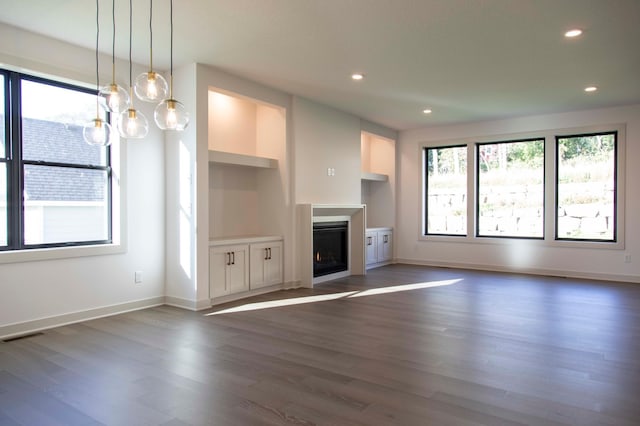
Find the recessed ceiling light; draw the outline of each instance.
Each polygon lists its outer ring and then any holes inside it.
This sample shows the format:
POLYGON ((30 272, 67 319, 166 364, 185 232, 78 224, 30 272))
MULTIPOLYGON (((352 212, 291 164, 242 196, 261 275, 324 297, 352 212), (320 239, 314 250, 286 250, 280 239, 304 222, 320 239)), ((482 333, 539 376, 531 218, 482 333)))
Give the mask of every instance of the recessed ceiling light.
POLYGON ((351 75, 351 78, 354 80, 362 80, 364 78, 364 74, 360 73, 355 73, 351 75))
POLYGON ((584 91, 587 92, 594 92, 598 90, 599 89, 595 86, 587 86, 589 87, 585 87, 584 91))
POLYGON ((432 110, 430 109, 424 109, 422 112, 427 115, 432 113, 432 110))
POLYGON ((565 37, 569 38, 573 38, 577 37, 581 35, 583 31, 581 29, 577 29, 577 28, 575 29, 571 29, 564 33, 565 37))

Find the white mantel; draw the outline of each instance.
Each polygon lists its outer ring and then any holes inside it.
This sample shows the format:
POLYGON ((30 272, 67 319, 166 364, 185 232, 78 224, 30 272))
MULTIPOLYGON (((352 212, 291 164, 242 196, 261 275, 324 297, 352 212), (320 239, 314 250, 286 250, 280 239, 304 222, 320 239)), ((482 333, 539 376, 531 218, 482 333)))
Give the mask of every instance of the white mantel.
POLYGON ((364 204, 343 205, 339 204, 298 204, 297 208, 298 220, 298 238, 301 255, 299 265, 301 282, 301 286, 312 288, 314 284, 313 271, 313 223, 319 219, 330 217, 349 217, 350 244, 349 255, 350 275, 365 275, 365 239, 366 217, 364 204))

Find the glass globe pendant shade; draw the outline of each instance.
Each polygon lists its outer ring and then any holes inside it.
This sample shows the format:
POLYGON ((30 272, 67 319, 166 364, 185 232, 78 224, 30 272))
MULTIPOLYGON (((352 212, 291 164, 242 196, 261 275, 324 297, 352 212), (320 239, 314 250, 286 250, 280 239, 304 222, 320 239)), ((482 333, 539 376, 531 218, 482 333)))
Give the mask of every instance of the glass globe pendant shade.
POLYGON ((111 144, 111 126, 105 121, 99 118, 96 118, 85 124, 83 128, 83 137, 86 143, 93 146, 101 146, 105 147, 111 144))
POLYGON ((165 99, 155 107, 154 118, 156 123, 159 128, 163 130, 171 130, 182 131, 189 125, 189 114, 183 104, 174 99, 165 99))
POLYGON ((117 113, 124 111, 130 106, 130 97, 126 90, 122 87, 114 83, 111 83, 101 88, 99 92, 101 104, 107 111, 117 113))
POLYGON ((118 131, 121 136, 128 139, 137 139, 144 138, 148 133, 149 130, 147 118, 140 112, 132 108, 131 108, 119 114, 118 125, 118 131))
POLYGON ((168 85, 166 79, 159 73, 152 71, 148 71, 137 76, 135 80, 134 89, 136 96, 141 100, 147 102, 157 102, 168 97, 168 85))

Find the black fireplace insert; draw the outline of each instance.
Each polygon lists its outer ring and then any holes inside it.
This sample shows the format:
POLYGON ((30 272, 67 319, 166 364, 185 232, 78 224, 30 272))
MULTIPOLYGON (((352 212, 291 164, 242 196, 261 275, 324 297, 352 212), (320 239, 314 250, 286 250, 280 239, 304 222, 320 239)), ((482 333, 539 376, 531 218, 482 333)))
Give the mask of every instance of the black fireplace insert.
POLYGON ((348 221, 337 221, 335 222, 315 222, 313 225, 313 276, 318 277, 348 270, 348 221))

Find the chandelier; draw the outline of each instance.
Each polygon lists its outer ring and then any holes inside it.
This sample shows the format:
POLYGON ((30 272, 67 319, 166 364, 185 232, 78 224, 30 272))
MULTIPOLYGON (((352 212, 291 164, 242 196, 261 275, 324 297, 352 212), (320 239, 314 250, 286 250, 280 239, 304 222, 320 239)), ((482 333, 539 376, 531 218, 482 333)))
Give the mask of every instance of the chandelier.
POLYGON ((116 83, 115 72, 115 37, 116 31, 115 8, 115 0, 112 0, 112 78, 111 83, 101 87, 99 81, 99 64, 98 60, 99 36, 100 31, 99 22, 99 0, 96 0, 96 86, 98 94, 96 100, 96 117, 84 126, 83 135, 86 142, 92 145, 107 146, 111 143, 112 130, 108 122, 101 117, 98 104, 108 113, 117 114, 117 131, 123 138, 144 138, 148 132, 148 124, 144 115, 133 107, 134 96, 143 101, 157 104, 154 111, 154 121, 161 130, 183 131, 188 125, 190 120, 188 112, 182 103, 174 98, 173 87, 173 0, 169 0, 170 4, 170 63, 169 84, 161 74, 153 70, 153 0, 149 1, 149 16, 150 52, 149 71, 137 76, 134 83, 132 76, 132 0, 129 0, 129 89, 127 90, 116 83))

